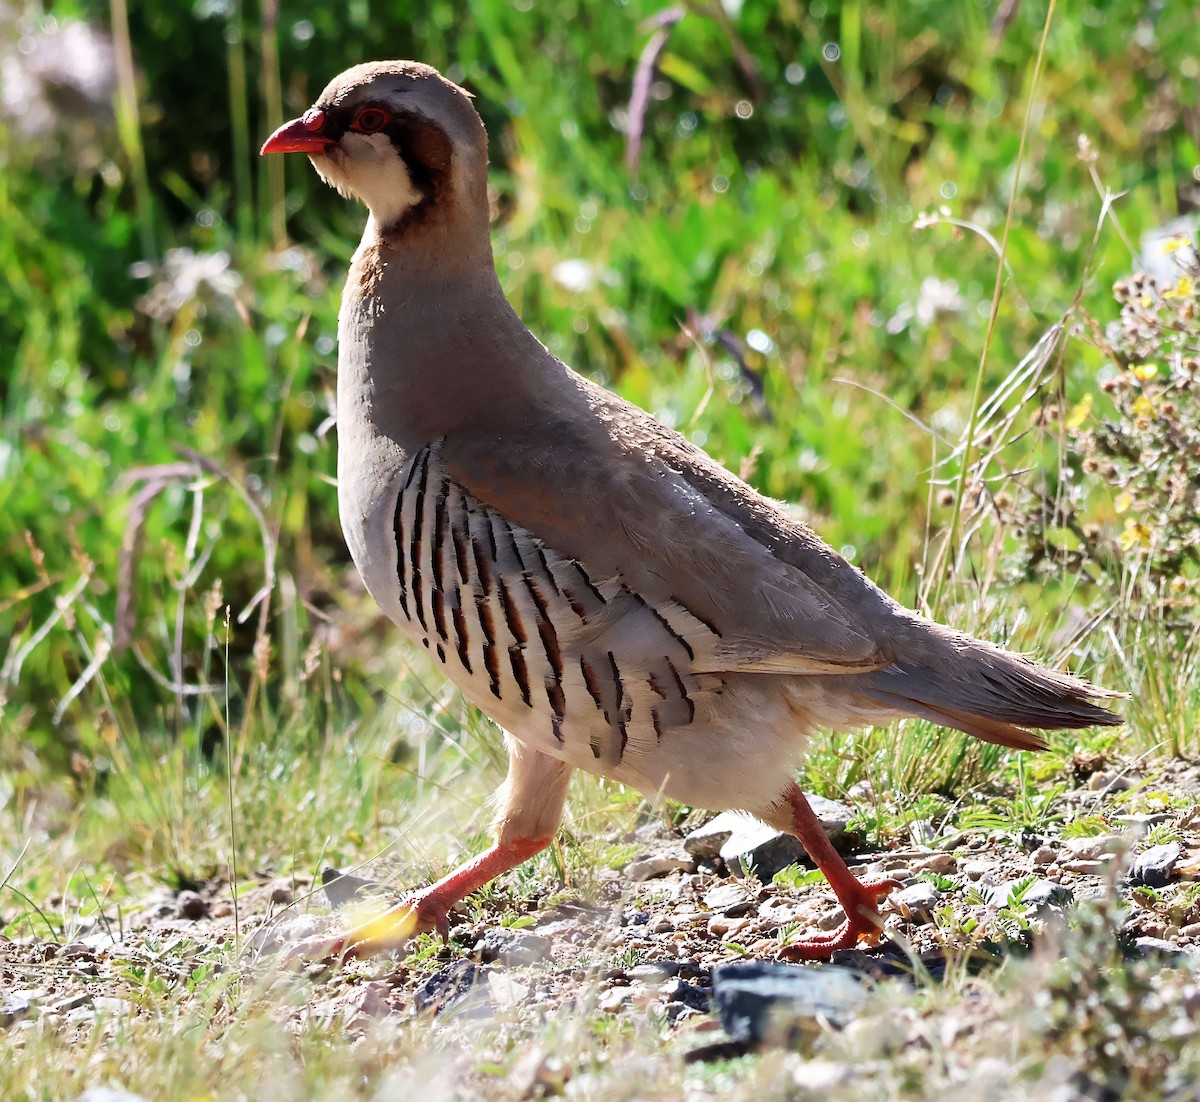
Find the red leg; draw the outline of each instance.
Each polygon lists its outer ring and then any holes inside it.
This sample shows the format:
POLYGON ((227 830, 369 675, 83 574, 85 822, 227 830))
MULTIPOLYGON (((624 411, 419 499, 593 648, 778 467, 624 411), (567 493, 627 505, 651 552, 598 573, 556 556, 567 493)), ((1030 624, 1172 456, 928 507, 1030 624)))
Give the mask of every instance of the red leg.
POLYGON ((292 947, 285 959, 359 958, 398 948, 416 934, 436 930, 446 937, 449 928, 448 913, 453 905, 491 880, 525 862, 549 844, 558 826, 571 770, 569 766, 508 739, 509 769, 505 783, 498 794, 499 812, 496 823, 497 843, 436 883, 417 892, 397 906, 337 936, 310 938, 292 947))
POLYGON ((449 931, 448 911, 459 901, 496 877, 516 867, 546 847, 552 839, 552 835, 534 839, 515 839, 509 842, 495 844, 436 883, 415 893, 399 905, 339 935, 314 939, 295 949, 289 956, 348 959, 369 957, 381 952, 398 949, 414 935, 437 930, 445 939, 449 931))
POLYGON ((820 822, 798 786, 792 783, 785 795, 791 806, 793 830, 814 862, 823 873, 846 912, 846 920, 830 934, 814 934, 790 943, 780 950, 780 958, 790 960, 826 960, 837 950, 854 948, 861 939, 872 946, 882 938, 883 921, 878 908, 878 900, 901 886, 897 880, 886 879, 862 883, 854 876, 828 839, 820 822))

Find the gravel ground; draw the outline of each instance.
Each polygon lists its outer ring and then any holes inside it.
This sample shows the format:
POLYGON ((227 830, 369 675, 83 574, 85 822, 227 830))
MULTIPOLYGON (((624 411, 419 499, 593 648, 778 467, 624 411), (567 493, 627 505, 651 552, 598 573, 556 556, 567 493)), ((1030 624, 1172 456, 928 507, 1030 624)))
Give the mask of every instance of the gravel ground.
MULTIPOLYGON (((157 1012, 146 994, 148 969, 167 983, 185 982, 203 960, 289 991, 276 1016, 285 1030, 318 1023, 354 1034, 387 1020, 439 1014, 447 1030, 469 1030, 483 1018, 530 1024, 562 1013, 653 1022, 693 1038, 698 1056, 732 1054, 747 1047, 713 1005, 714 971, 735 961, 771 961, 788 932, 835 927, 843 915, 823 880, 790 887, 760 881, 723 861, 702 828, 693 839, 672 833, 655 820, 629 836, 642 850, 623 870, 603 870, 594 897, 543 906, 536 894, 518 904, 526 926, 501 927, 499 905, 460 909, 447 946, 428 942, 412 957, 386 956, 340 968, 314 961, 285 967, 278 949, 345 924, 319 882, 267 880, 238 899, 239 940, 228 885, 218 880, 178 894, 162 889, 135 914, 82 921, 70 945, 34 938, 0 941, 0 1026, 17 1045, 27 1030, 51 1026, 66 1043, 84 1040, 100 1021, 157 1012)), ((902 883, 884 907, 889 941, 879 948, 838 953, 831 964, 866 978, 909 974, 919 965, 936 979, 948 956, 974 946, 979 962, 1025 947, 1040 928, 1063 919, 1081 901, 1118 891, 1126 902, 1123 936, 1142 953, 1172 955, 1200 953, 1200 816, 1193 810, 1200 787, 1200 765, 1176 760, 1155 771, 1146 783, 1130 771, 1096 771, 1058 799, 1053 810, 1065 818, 1019 836, 977 829, 939 836, 928 824, 914 824, 910 834, 924 841, 880 852, 857 852, 852 834, 837 835, 854 872, 862 877, 889 876, 902 883), (1066 822, 1105 822, 1105 833, 1063 837, 1066 822)), ((530 1081, 552 1072, 531 1056, 530 1081)), ((60 914, 68 904, 49 899, 42 903, 60 914)), ((803 966, 808 975, 829 971, 826 966, 803 966)))

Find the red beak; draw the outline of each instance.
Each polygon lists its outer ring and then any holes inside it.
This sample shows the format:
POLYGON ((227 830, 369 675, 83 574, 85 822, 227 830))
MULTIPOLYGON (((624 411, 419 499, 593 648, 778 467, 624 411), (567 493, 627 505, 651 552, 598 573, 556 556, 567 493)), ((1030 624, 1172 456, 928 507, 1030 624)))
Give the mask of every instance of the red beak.
POLYGON ((303 115, 280 126, 266 141, 261 148, 260 155, 295 152, 311 154, 322 154, 335 143, 323 135, 326 119, 323 112, 314 107, 303 115))

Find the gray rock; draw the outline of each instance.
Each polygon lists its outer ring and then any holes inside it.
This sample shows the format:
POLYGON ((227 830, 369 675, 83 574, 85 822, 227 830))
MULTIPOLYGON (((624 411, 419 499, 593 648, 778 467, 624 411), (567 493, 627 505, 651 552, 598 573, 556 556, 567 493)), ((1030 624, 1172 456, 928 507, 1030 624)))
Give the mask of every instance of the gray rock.
POLYGON ((1123 853, 1128 849, 1129 842, 1125 836, 1116 834, 1107 834, 1090 837, 1074 838, 1066 839, 1061 843, 1075 860, 1099 860, 1123 853))
POLYGON ((476 949, 484 963, 499 962, 509 966, 529 965, 548 959, 553 944, 549 938, 531 932, 501 928, 493 928, 488 930, 477 944, 476 949))
POLYGON ((933 909, 940 904, 943 895, 929 882, 919 882, 893 893, 890 898, 893 903, 899 907, 905 916, 919 923, 929 922, 933 909))
POLYGON ((689 854, 660 853, 638 859, 626 865, 623 871, 626 878, 635 882, 639 882, 667 875, 679 871, 694 872, 695 861, 689 854))
POLYGON ((1156 888, 1165 886, 1169 881, 1182 854, 1182 849, 1179 843, 1171 842, 1150 847, 1138 855, 1133 862, 1130 872, 1129 879, 1132 885, 1156 888))
POLYGON ((987 875, 993 872, 995 866, 992 861, 984 860, 973 860, 965 862, 962 866, 962 872, 970 881, 980 881, 987 875))
POLYGON ((704 903, 712 910, 731 917, 744 914, 753 909, 754 902, 741 885, 722 885, 709 890, 704 897, 704 903))
MULTIPOLYGON (((698 861, 711 861, 719 855, 725 861, 734 875, 741 875, 741 858, 746 857, 759 867, 759 878, 769 883, 775 872, 805 859, 803 847, 790 835, 777 831, 758 820, 739 812, 723 812, 692 832, 684 839, 684 850, 698 861), (788 859, 778 863, 774 858, 788 855, 788 859), (778 855, 769 849, 772 845, 778 845, 778 855), (758 853, 764 846, 769 848, 764 852, 758 853)), ((848 804, 807 793, 806 798, 821 822, 826 835, 835 846, 844 839, 851 814, 848 804)))
POLYGON ((1021 896, 1019 903, 1013 903, 1019 886, 1028 878, 1004 882, 994 887, 989 894, 989 902, 998 908, 1018 906, 1024 909, 1066 905, 1074 900, 1074 893, 1071 888, 1045 879, 1039 879, 1030 884, 1021 896))
POLYGON ((717 967, 713 973, 713 1004, 725 1030, 736 1042, 759 1043, 771 1039, 786 1041, 790 1026, 820 1017, 839 1027, 849 1021, 868 998, 868 988, 854 971, 834 966, 815 967, 766 962, 738 962, 717 967))
POLYGON ((750 871, 763 883, 770 883, 776 874, 789 866, 806 862, 807 855, 799 840, 790 835, 775 830, 767 825, 755 822, 747 829, 735 834, 721 847, 720 854, 732 876, 743 877, 750 871))
POLYGON ((698 861, 711 861, 719 855, 721 848, 735 832, 746 829, 747 824, 756 822, 741 813, 726 811, 717 815, 708 822, 692 831, 685 838, 683 844, 685 851, 698 861))
POLYGON ((1135 938, 1134 944, 1144 957, 1159 954, 1178 956, 1186 951, 1182 946, 1160 938, 1145 936, 1135 938))
POLYGON ((0 995, 0 1028, 6 1029, 23 1019, 31 1013, 33 1005, 30 1000, 13 995, 0 995))

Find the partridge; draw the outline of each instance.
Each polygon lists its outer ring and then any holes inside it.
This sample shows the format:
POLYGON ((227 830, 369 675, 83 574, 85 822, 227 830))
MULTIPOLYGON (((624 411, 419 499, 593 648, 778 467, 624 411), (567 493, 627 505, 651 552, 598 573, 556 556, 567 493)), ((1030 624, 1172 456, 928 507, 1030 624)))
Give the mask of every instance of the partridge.
POLYGON ((849 729, 914 715, 1019 750, 1044 746, 1036 731, 1119 723, 1118 717, 1091 702, 1106 692, 921 617, 891 599, 808 529, 653 417, 567 368, 530 333, 507 301, 496 275, 490 246, 486 131, 466 92, 425 64, 394 61, 357 65, 332 80, 308 112, 272 133, 261 153, 303 152, 326 183, 365 204, 370 216, 351 266, 340 309, 337 401, 339 510, 346 541, 369 592, 406 636, 428 650, 462 692, 505 730, 510 767, 499 794, 494 846, 384 916, 331 940, 329 951, 359 955, 398 945, 417 930, 446 930, 448 909, 459 899, 548 846, 558 826, 570 775, 577 768, 701 808, 743 810, 799 838, 845 908, 845 922, 833 933, 807 936, 783 950, 790 959, 816 959, 881 935, 880 901, 893 881, 859 882, 834 850, 793 777, 816 728, 849 729))

